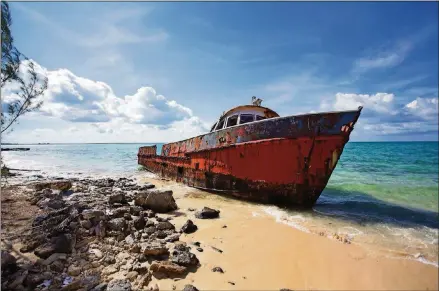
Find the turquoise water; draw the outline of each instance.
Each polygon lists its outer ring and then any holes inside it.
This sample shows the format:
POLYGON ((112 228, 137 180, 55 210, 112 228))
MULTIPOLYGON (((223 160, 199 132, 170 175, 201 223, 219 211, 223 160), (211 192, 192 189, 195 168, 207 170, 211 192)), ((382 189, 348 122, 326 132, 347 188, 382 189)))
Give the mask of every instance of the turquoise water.
MULTIPOLYGON (((348 142, 339 162, 326 188, 311 212, 301 212, 270 206, 263 206, 267 212, 277 217, 281 216, 301 228, 316 232, 323 230, 330 232, 346 233, 359 242, 366 244, 380 244, 384 247, 413 255, 421 253, 423 257, 437 264, 437 252, 439 220, 438 209, 438 142, 402 142, 360 143, 348 142)), ((137 152, 139 147, 148 144, 53 144, 49 145, 22 145, 32 149, 26 152, 3 152, 4 161, 11 168, 37 169, 42 171, 26 173, 27 175, 38 174, 57 176, 78 176, 89 177, 134 175, 138 173, 137 152)), ((158 144, 158 153, 162 145, 158 144)))

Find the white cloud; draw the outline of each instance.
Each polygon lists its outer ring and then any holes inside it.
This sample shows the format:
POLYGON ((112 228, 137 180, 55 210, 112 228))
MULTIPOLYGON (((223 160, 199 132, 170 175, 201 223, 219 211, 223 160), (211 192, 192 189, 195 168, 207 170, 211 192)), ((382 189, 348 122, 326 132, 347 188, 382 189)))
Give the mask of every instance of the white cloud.
POLYGON ((353 71, 356 72, 363 72, 374 69, 393 67, 398 65, 403 62, 406 57, 412 48, 412 44, 408 42, 401 42, 392 48, 381 51, 374 55, 360 58, 355 61, 353 71))
POLYGON ((411 134, 420 133, 428 133, 437 131, 438 125, 438 98, 417 98, 411 102, 405 105, 399 105, 395 103, 396 95, 389 93, 364 94, 342 93, 338 93, 330 100, 323 100, 320 107, 321 110, 354 110, 363 105, 364 108, 357 127, 357 134, 359 130, 369 135, 411 134))
MULTIPOLYGON (((186 138, 203 133, 208 130, 208 125, 193 114, 192 110, 174 100, 170 100, 163 96, 156 93, 155 89, 151 87, 141 87, 134 94, 121 97, 117 96, 108 84, 77 76, 67 69, 49 70, 37 64, 36 71, 46 75, 49 81, 47 89, 42 97, 43 105, 38 112, 34 112, 29 116, 44 118, 44 116, 68 122, 68 126, 55 130, 49 128, 43 129, 39 128, 32 131, 32 136, 42 139, 46 138, 50 140, 64 138, 70 139, 77 138, 79 134, 88 136, 87 141, 100 141, 103 135, 109 140, 121 142, 126 141, 128 133, 130 141, 162 141, 177 138, 186 138)), ((14 93, 17 88, 12 83, 2 89, 3 102, 10 102, 14 97, 14 93)), ((13 133, 17 139, 21 137, 19 133, 13 133)), ((24 135, 20 138, 28 138, 28 136, 24 135)))
POLYGON ((393 101, 395 96, 393 94, 385 93, 377 93, 373 95, 365 94, 339 93, 335 94, 335 101, 333 104, 333 110, 354 110, 361 106, 367 107, 370 110, 380 113, 386 113, 395 114, 393 107, 393 101))
POLYGON ((431 124, 419 122, 398 122, 396 123, 387 123, 371 124, 367 124, 363 125, 363 129, 369 132, 369 133, 373 133, 377 135, 403 134, 424 133, 432 132, 437 130, 437 124, 431 124))
POLYGON ((404 108, 408 113, 422 118, 428 120, 438 118, 437 113, 438 115, 438 98, 419 98, 419 97, 404 106, 404 108))

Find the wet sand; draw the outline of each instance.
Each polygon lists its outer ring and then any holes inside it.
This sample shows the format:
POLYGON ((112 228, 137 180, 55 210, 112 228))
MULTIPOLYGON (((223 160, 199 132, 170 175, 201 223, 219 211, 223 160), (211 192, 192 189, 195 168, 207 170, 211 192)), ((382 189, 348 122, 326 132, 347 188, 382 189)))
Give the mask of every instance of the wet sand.
POLYGON ((158 187, 165 187, 174 190, 174 196, 179 207, 179 216, 172 219, 177 228, 181 227, 187 219, 191 219, 199 227, 195 233, 181 236, 180 240, 189 243, 200 242, 203 252, 197 251, 195 246, 190 246, 200 261, 201 266, 195 273, 191 273, 184 279, 177 281, 166 279, 156 281, 161 290, 182 290, 185 284, 192 284, 201 290, 277 290, 284 288, 306 290, 328 289, 347 290, 438 290, 438 267, 411 260, 387 258, 372 250, 364 248, 354 243, 348 244, 322 236, 303 232, 287 225, 276 222, 274 218, 262 212, 257 205, 221 197, 171 182, 154 179, 141 179, 155 184, 158 187), (206 220, 196 219, 190 208, 200 209, 205 206, 221 210, 220 219, 206 220), (223 274, 210 271, 217 266, 224 270, 223 274), (222 253, 216 251, 212 247, 220 249, 222 253))

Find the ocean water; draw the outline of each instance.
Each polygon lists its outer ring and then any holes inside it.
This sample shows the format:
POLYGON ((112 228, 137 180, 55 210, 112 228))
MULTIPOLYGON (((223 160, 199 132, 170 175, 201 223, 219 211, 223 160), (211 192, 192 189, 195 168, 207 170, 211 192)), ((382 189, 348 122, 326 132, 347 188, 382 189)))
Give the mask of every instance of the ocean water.
MULTIPOLYGON (((439 225, 438 202, 438 142, 400 142, 360 143, 348 142, 339 162, 326 188, 312 210, 308 211, 300 211, 265 205, 260 205, 261 211, 273 216, 281 223, 285 223, 300 230, 317 234, 323 233, 330 238, 335 234, 345 234, 355 243, 367 246, 373 245, 375 249, 390 257, 416 260, 438 266, 438 233, 439 225)), ((139 174, 139 167, 137 163, 137 151, 139 147, 148 144, 51 144, 49 145, 19 145, 32 150, 24 152, 3 152, 3 161, 11 168, 40 170, 40 172, 22 172, 26 175, 38 174, 55 176, 108 177, 135 176, 139 174)), ((158 144, 158 153, 162 145, 158 144)))

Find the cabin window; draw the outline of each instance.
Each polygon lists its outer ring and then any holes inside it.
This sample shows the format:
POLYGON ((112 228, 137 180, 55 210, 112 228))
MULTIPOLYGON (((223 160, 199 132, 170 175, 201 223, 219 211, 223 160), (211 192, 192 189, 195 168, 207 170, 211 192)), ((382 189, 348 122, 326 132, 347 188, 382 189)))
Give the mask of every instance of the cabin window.
POLYGON ((238 115, 233 115, 235 116, 230 116, 227 120, 227 126, 225 127, 229 127, 237 125, 238 119, 238 115))
POLYGON ((263 116, 256 115, 256 120, 258 121, 259 120, 263 120, 267 118, 263 116))
POLYGON ((223 119, 224 120, 220 120, 217 125, 215 129, 218 130, 222 129, 224 125, 225 120, 223 119))
POLYGON ((217 121, 216 124, 215 122, 213 126, 212 126, 210 131, 212 132, 215 128, 217 124, 217 121))
POLYGON ((254 115, 252 114, 241 114, 240 117, 240 124, 244 124, 246 123, 253 122, 254 120, 254 115))

